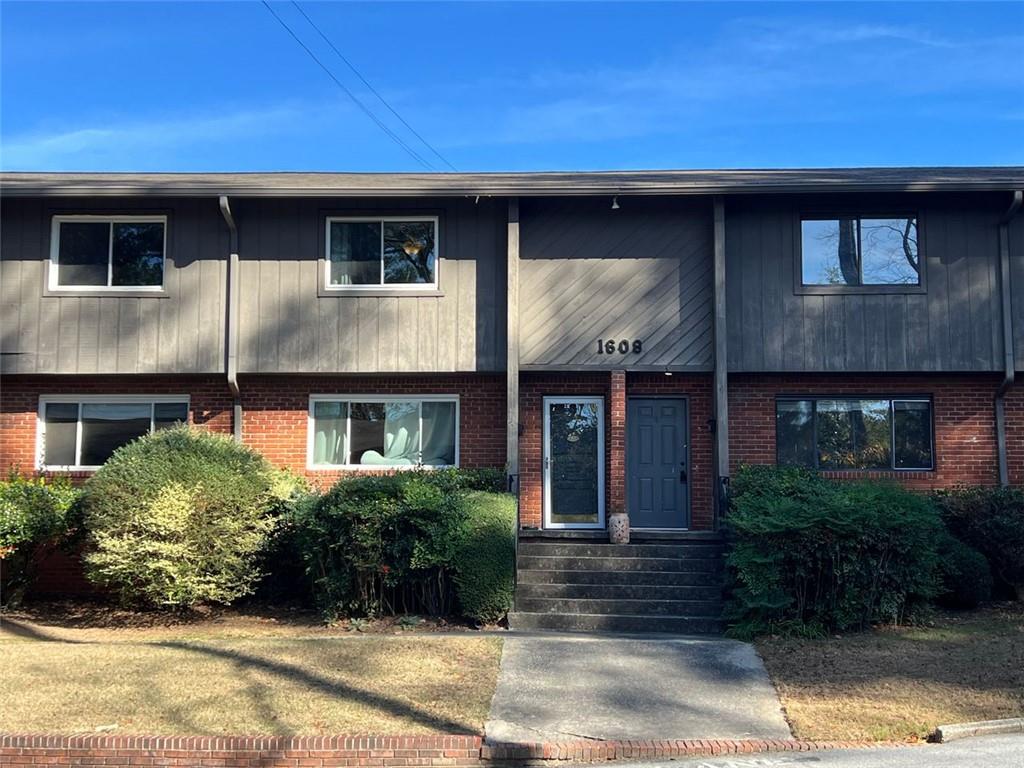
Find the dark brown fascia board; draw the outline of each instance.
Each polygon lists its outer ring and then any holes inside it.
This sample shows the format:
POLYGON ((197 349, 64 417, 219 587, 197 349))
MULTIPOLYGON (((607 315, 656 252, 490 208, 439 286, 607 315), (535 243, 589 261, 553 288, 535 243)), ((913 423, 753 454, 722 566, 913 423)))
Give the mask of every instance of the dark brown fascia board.
POLYGON ((789 194, 831 192, 869 192, 1004 191, 1024 187, 1024 166, 999 167, 871 168, 745 170, 485 173, 169 173, 29 173, 11 172, 0 174, 0 197, 127 196, 198 197, 226 195, 233 197, 346 197, 464 196, 475 197, 548 196, 789 194))

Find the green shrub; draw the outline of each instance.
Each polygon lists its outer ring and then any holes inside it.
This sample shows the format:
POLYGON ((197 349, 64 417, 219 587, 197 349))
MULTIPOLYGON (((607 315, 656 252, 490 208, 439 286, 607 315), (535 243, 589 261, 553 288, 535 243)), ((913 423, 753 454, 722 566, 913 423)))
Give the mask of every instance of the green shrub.
POLYGON ((1003 581, 1014 589, 1019 600, 1024 600, 1024 490, 1019 488, 981 487, 967 487, 936 494, 936 499, 950 532, 956 537, 979 551, 987 558, 993 572, 1003 581))
POLYGON ((315 600, 328 618, 351 614, 369 615, 422 612, 434 615, 448 613, 453 602, 449 567, 467 517, 465 499, 452 472, 412 471, 383 475, 362 475, 342 478, 327 493, 297 510, 295 517, 296 540, 312 584, 315 600))
POLYGON ((515 504, 507 495, 478 490, 505 483, 501 471, 444 469, 401 472, 383 475, 360 475, 342 478, 325 494, 297 507, 288 524, 310 580, 315 601, 329 620, 344 615, 412 614, 446 615, 458 610, 477 621, 495 621, 507 612, 512 600, 515 504))
POLYGON ((107 463, 86 483, 83 501, 90 548, 85 558, 87 576, 96 583, 114 589, 127 604, 185 607, 207 602, 228 603, 250 592, 259 576, 257 561, 275 527, 274 512, 291 493, 290 489, 275 494, 275 474, 260 455, 224 436, 182 426, 147 435, 117 450, 107 463))
POLYGON ((463 537, 457 547, 454 564, 457 597, 463 615, 484 623, 493 623, 501 619, 512 607, 514 580, 516 502, 513 495, 475 491, 467 496, 468 522, 462 529, 463 537))
POLYGON ((981 603, 990 600, 992 593, 993 579, 988 562, 983 554, 952 536, 947 534, 940 546, 942 589, 939 599, 942 604, 948 607, 958 609, 974 609, 981 603))
POLYGON ((767 632, 807 635, 863 627, 878 621, 900 621, 915 603, 932 598, 939 592, 937 547, 943 531, 940 517, 929 499, 891 484, 871 482, 831 482, 810 471, 792 468, 745 467, 734 478, 728 524, 732 544, 728 560, 734 581, 728 612, 733 636, 750 636, 767 632))
POLYGON ((60 542, 68 533, 72 525, 72 511, 79 494, 66 478, 55 478, 48 480, 42 477, 24 478, 12 472, 7 480, 0 483, 0 596, 6 604, 12 605, 20 602, 35 577, 35 566, 46 547, 60 542))

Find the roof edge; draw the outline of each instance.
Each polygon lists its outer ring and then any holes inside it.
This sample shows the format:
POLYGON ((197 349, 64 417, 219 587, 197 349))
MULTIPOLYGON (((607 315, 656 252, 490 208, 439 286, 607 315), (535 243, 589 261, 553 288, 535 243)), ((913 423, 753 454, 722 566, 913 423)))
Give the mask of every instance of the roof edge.
POLYGON ((339 197, 480 196, 484 197, 539 196, 775 194, 854 191, 865 192, 1007 191, 1024 187, 1024 166, 992 167, 899 167, 566 172, 400 173, 260 172, 228 173, 64 173, 0 172, 0 197, 154 196, 171 197, 212 197, 224 194, 237 197, 339 197))

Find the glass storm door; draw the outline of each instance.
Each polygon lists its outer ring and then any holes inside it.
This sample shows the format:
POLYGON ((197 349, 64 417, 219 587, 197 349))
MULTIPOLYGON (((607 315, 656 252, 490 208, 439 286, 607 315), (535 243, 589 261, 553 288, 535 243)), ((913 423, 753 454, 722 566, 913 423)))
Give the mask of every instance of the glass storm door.
POLYGON ((544 397, 544 434, 543 457, 544 497, 544 522, 546 528, 602 528, 604 523, 604 403, 601 397, 544 397))

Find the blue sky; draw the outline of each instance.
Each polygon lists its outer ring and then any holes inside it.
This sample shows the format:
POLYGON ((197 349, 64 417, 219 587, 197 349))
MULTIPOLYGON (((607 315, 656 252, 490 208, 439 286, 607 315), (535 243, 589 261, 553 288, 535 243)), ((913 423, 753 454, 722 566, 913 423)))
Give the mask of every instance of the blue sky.
MULTIPOLYGON (((332 3, 304 0, 303 9, 388 101, 459 170, 504 170, 1024 164, 1024 3, 422 3, 332 3)), ((258 2, 199 3, 1 3, 0 164, 5 170, 423 170, 421 166, 356 108, 258 2)), ((349 88, 435 166, 442 166, 358 81, 287 1, 272 6, 349 88)))

